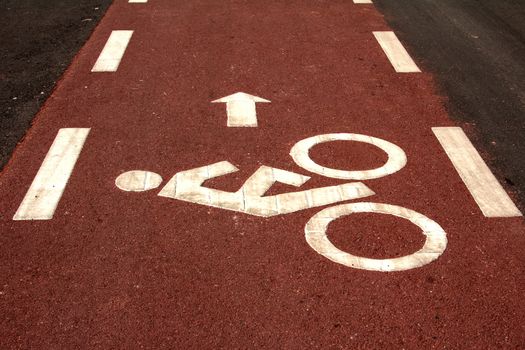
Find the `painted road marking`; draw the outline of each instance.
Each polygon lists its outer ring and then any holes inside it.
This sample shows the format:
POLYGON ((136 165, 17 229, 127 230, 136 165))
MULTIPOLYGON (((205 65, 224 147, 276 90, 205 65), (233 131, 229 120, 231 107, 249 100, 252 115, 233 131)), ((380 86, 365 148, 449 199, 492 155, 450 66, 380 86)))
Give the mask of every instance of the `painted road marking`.
POLYGON ((343 204, 327 208, 312 217, 305 226, 305 236, 309 245, 320 254, 337 263, 353 268, 377 271, 403 271, 423 266, 435 260, 445 251, 447 244, 446 232, 437 223, 425 216, 412 210, 389 204, 361 202, 357 203, 343 204), (329 224, 339 218, 354 213, 374 213, 392 215, 408 220, 420 228, 426 237, 424 245, 420 250, 410 255, 389 259, 374 259, 355 256, 339 249, 332 244, 328 238, 326 232, 329 224))
POLYGON ((67 128, 60 129, 41 166, 30 187, 12 220, 48 220, 52 218, 74 167, 90 130, 87 128, 67 128))
POLYGON ((147 0, 129 0, 129 3, 146 3, 149 1, 147 0))
POLYGON ((162 182, 162 177, 155 173, 147 171, 137 170, 132 170, 134 171, 129 171, 118 176, 115 182, 116 186, 120 189, 126 191, 136 192, 140 192, 149 190, 157 188, 162 182))
POLYGON ((417 66, 401 43, 398 39, 394 32, 390 31, 374 31, 373 34, 387 56, 390 61, 396 72, 403 73, 407 73, 420 72, 420 70, 417 66))
POLYGON ((481 157, 466 135, 460 127, 434 127, 432 130, 442 146, 474 199, 486 217, 511 217, 522 216, 522 214, 510 198, 481 157))
POLYGON ((352 1, 356 4, 372 4, 372 1, 370 0, 354 0, 352 1))
POLYGON ((234 94, 212 101, 212 103, 226 103, 227 119, 227 127, 257 127, 256 102, 270 103, 270 101, 259 97, 240 92, 234 94))
POLYGON ((235 211, 257 216, 266 217, 291 213, 301 210, 374 195, 373 191, 363 184, 358 182, 312 189, 269 196, 263 196, 276 181, 298 187, 310 179, 310 177, 266 166, 261 166, 243 185, 237 192, 228 192, 203 186, 204 182, 210 179, 236 172, 237 168, 226 160, 213 164, 177 173, 161 191, 158 195, 160 196, 213 207, 235 211))
POLYGON ((91 71, 94 72, 116 72, 119 66, 129 42, 133 34, 133 30, 114 30, 111 34, 91 71))
POLYGON ((396 145, 387 141, 377 138, 365 135, 346 133, 338 133, 334 134, 328 134, 320 135, 301 140, 293 146, 290 153, 296 164, 300 166, 304 169, 316 174, 332 178, 352 180, 363 180, 379 178, 397 172, 406 165, 407 161, 406 155, 402 149, 396 145), (328 168, 320 165, 316 163, 309 157, 309 149, 318 144, 333 141, 354 141, 367 143, 376 146, 388 154, 388 160, 384 165, 376 169, 356 171, 350 171, 328 168))

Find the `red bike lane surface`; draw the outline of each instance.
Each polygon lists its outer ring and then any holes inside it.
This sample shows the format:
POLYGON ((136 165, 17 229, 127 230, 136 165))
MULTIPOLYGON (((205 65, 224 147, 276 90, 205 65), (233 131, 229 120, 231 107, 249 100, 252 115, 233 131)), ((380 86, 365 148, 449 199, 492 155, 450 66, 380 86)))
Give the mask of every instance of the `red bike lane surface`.
MULTIPOLYGON (((2 348, 272 348, 378 348, 518 348, 525 343, 522 301, 525 223, 522 218, 485 218, 433 134, 430 127, 453 125, 428 73, 396 74, 371 31, 389 30, 375 7, 342 1, 192 2, 151 0, 146 5, 115 1, 36 119, 0 178, 0 311, 0 343, 2 348), (353 182, 319 176, 299 167, 288 153, 302 139, 329 133, 357 133, 384 139, 404 149, 408 160, 406 167, 386 177, 363 181, 376 195, 352 201, 386 203, 417 211, 438 223, 447 232, 448 244, 442 256, 425 266, 398 272, 376 272, 339 265, 314 251, 305 240, 305 225, 322 207, 266 218, 158 196, 159 191, 178 172, 222 161, 233 163, 240 171, 205 182, 205 186, 235 192, 262 164, 312 177, 300 189, 277 183, 267 195, 353 182), (52 220, 14 221, 13 217, 60 128, 92 128, 52 220), (227 128, 225 105, 209 103, 240 90, 272 101, 257 105, 258 128, 227 128), (91 69, 112 30, 135 30, 116 73, 90 73, 91 69), (163 176, 161 187, 147 192, 125 192, 115 186, 117 176, 131 170, 147 170, 163 176)), ((411 255, 426 242, 421 230, 404 219, 369 212, 339 218, 329 226, 328 236, 337 248, 355 255, 378 259, 411 255)), ((336 169, 368 169, 382 166, 388 156, 368 144, 338 141, 315 146, 309 154, 317 163, 336 169)))

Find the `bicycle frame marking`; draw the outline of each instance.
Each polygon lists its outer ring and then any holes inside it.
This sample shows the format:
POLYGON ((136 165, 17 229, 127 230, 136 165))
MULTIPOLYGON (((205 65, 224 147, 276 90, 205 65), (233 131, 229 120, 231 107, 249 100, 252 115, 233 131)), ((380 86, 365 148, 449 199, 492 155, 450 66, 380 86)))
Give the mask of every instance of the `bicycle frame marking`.
POLYGON ((374 195, 375 193, 365 185, 358 182, 312 189, 269 196, 263 196, 275 182, 279 182, 299 187, 311 178, 310 177, 283 170, 265 166, 261 166, 245 183, 237 192, 228 192, 201 186, 206 180, 225 175, 238 171, 237 167, 226 161, 177 173, 160 192, 159 196, 230 210, 263 217, 268 217, 295 212, 301 210, 374 195))

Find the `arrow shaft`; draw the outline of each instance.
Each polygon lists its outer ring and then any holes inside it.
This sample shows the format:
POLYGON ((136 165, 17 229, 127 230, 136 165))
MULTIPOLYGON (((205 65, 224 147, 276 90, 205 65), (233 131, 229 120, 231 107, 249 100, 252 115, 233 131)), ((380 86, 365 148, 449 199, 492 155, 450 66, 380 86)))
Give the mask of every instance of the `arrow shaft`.
POLYGON ((254 101, 246 100, 248 101, 231 101, 226 103, 227 115, 227 127, 257 127, 256 105, 254 101))

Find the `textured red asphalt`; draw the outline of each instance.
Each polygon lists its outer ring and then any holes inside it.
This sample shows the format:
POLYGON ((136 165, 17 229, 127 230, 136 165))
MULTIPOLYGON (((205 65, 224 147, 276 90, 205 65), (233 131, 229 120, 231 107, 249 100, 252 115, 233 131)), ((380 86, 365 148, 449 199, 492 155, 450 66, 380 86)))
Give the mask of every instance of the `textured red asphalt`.
MULTIPOLYGON (((435 126, 453 126, 429 74, 396 74, 371 33, 388 28, 374 6, 353 4, 349 1, 182 1, 154 0, 142 5, 116 1, 60 82, 0 178, 0 349, 228 348, 303 349, 315 348, 410 349, 448 348, 453 349, 523 348, 525 341, 523 305, 525 230, 524 219, 486 219, 481 213, 430 130, 435 126), (380 179, 364 181, 377 194, 364 200, 399 205, 418 211, 439 223, 448 234, 449 245, 443 255, 431 264, 406 272, 384 273, 352 269, 332 262, 311 249, 304 239, 304 225, 320 208, 269 218, 261 218, 156 196, 159 190, 140 193, 121 192, 114 184, 115 177, 128 170, 143 169, 161 174, 165 184, 176 172, 228 159, 241 171, 209 182, 209 186, 234 191, 262 164, 313 176, 303 189, 345 183, 306 172, 294 163, 288 153, 295 142, 315 135, 338 132, 362 133, 394 142, 406 152, 409 164, 401 171, 380 179), (52 221, 11 221, 14 214, 60 127, 91 127, 91 131, 52 221), (226 128, 225 106, 209 102, 241 90, 273 101, 257 106, 259 128, 226 128), (117 73, 89 73, 112 30, 136 30, 117 73)), ((382 215, 356 214, 335 221, 328 232, 335 246, 357 255, 375 258, 400 257, 418 250, 424 242, 418 228, 399 219, 382 215)), ((367 145, 338 142, 315 147, 310 154, 321 164, 346 170, 379 167, 387 157, 367 145)), ((288 186, 279 185, 271 193, 289 192, 288 186)))

